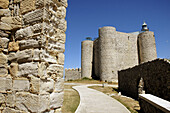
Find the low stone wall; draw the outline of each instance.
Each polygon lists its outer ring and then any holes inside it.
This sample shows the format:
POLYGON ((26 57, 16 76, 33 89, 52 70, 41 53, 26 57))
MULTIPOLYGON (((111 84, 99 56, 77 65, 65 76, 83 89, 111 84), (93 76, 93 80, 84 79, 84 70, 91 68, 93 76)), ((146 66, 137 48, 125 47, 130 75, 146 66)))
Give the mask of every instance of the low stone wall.
POLYGON ((143 113, 168 113, 170 112, 170 108, 169 105, 170 107, 170 102, 166 101, 166 100, 159 98, 150 94, 141 94, 139 97, 140 111, 143 113))
POLYGON ((170 65, 169 61, 162 59, 158 59, 145 63, 141 64, 132 68, 131 68, 124 70, 118 72, 119 76, 118 75, 119 90, 123 93, 121 94, 126 95, 136 99, 138 99, 138 87, 140 79, 143 78, 144 83, 144 87, 145 93, 154 95, 164 99, 170 101, 170 65))
POLYGON ((77 68, 75 69, 65 69, 65 81, 72 80, 76 80, 81 79, 81 68, 77 68))

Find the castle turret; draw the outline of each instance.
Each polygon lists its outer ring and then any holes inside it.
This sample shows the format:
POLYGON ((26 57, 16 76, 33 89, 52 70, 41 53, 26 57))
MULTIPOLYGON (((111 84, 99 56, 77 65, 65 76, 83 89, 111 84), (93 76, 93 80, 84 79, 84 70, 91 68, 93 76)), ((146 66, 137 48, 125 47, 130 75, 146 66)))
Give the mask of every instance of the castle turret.
POLYGON ((141 32, 142 31, 149 31, 149 27, 148 29, 147 25, 145 21, 142 26, 141 32))
POLYGON ((93 53, 93 41, 89 40, 86 40, 82 42, 81 45, 81 74, 82 78, 86 77, 89 78, 93 78, 91 77, 92 75, 92 67, 93 53))
POLYGON ((106 26, 108 27, 103 27, 99 29, 99 51, 100 49, 99 56, 99 63, 100 79, 103 81, 113 81, 115 78, 117 81, 117 71, 112 71, 115 70, 116 66, 116 57, 115 52, 116 54, 114 47, 115 49, 115 44, 113 44, 115 41, 115 35, 116 29, 114 27, 110 27, 106 26))
POLYGON ((141 33, 138 35, 138 44, 139 50, 138 48, 139 52, 139 63, 141 63, 153 60, 157 58, 156 46, 155 41, 154 32, 149 31, 146 29, 148 29, 146 24, 143 24, 142 27, 142 31, 145 31, 141 33))

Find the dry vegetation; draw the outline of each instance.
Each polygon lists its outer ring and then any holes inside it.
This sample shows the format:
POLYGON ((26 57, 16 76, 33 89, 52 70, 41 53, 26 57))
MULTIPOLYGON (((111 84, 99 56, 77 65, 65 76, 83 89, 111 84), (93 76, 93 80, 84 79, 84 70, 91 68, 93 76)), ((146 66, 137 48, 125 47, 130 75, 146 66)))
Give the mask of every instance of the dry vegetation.
POLYGON ((108 95, 113 95, 111 97, 115 98, 117 100, 125 106, 128 108, 131 113, 138 113, 138 112, 140 109, 138 101, 132 99, 127 97, 121 96, 119 96, 116 88, 108 87, 94 86, 92 86, 88 87, 102 92, 108 95))
MULTIPOLYGON (((91 84, 101 84, 105 83, 105 82, 97 80, 85 78, 82 79, 76 80, 65 81, 67 82, 64 83, 78 83, 91 84)), ((109 82, 111 83, 107 83, 110 84, 119 84, 117 83, 109 82)))
POLYGON ((78 92, 76 90, 72 89, 72 85, 65 85, 64 88, 65 89, 64 92, 64 100, 62 108, 62 113, 74 113, 76 110, 79 104, 80 100, 80 98, 78 92))

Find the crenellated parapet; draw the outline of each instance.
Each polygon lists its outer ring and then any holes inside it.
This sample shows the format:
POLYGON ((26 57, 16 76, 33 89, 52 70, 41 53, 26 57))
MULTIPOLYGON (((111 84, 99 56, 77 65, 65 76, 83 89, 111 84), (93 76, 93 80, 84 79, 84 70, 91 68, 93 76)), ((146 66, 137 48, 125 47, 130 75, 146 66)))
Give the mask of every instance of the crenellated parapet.
POLYGON ((82 78, 81 75, 81 68, 71 68, 67 69, 66 67, 65 72, 65 81, 73 80, 77 80, 82 78))

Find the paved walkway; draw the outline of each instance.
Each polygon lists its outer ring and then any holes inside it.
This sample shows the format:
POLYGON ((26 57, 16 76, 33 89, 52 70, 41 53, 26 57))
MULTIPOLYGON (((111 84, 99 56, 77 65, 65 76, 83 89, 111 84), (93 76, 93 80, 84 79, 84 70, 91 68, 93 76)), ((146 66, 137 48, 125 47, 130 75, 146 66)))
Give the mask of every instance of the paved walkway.
MULTIPOLYGON (((95 84, 90 84, 88 85, 84 85, 76 86, 72 87, 79 92, 80 98, 80 103, 75 113, 130 113, 130 111, 126 110, 128 109, 116 100, 111 97, 110 97, 103 93, 93 89, 87 87, 89 86, 93 86, 95 84)), ((95 85, 97 85, 96 83, 95 85)))

